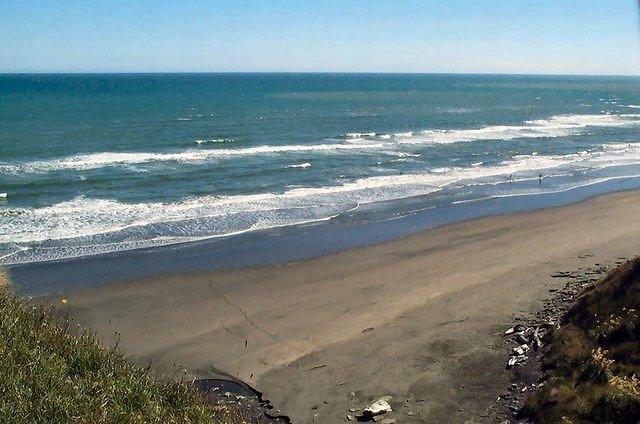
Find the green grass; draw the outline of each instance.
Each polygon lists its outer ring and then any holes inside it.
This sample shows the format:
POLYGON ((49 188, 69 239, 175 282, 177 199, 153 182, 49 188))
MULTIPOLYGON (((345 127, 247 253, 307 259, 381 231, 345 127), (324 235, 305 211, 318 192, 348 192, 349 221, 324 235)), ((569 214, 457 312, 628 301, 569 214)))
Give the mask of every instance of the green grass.
POLYGON ((548 370, 547 383, 542 390, 527 400, 521 414, 531 417, 534 422, 551 423, 559 422, 586 423, 637 423, 640 417, 640 259, 635 259, 614 270, 592 288, 586 290, 569 310, 560 328, 551 333, 547 341, 550 345, 543 358, 543 367, 548 370))
POLYGON ((231 420, 223 408, 218 408, 205 404, 201 395, 190 384, 156 380, 145 370, 132 365, 116 350, 108 349, 99 343, 93 333, 86 331, 81 332, 53 315, 50 308, 32 306, 17 299, 4 287, 0 286, 0 422, 28 423, 228 423, 237 421, 231 420))

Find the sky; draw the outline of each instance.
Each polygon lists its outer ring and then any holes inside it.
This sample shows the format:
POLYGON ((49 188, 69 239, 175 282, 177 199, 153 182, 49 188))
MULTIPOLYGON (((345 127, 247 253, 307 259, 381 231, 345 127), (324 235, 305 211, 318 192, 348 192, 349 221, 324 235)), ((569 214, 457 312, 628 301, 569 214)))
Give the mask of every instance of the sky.
POLYGON ((421 0, 291 0, 201 0, 0 0, 0 72, 411 72, 585 74, 640 75, 640 34, 638 0, 421 0))

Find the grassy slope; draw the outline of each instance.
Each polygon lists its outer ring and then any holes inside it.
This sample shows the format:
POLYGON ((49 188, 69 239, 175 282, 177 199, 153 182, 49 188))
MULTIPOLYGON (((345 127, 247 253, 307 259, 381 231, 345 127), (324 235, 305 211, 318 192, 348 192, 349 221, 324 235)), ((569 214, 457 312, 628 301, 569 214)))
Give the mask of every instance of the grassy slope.
POLYGON ((637 423, 640 418, 640 331, 640 259, 635 259, 614 270, 593 287, 585 291, 567 313, 560 328, 552 333, 547 341, 550 346, 543 359, 543 365, 549 372, 546 387, 529 399, 522 412, 538 422, 609 423, 637 423))
POLYGON ((103 347, 90 332, 77 333, 68 328, 67 324, 52 317, 49 309, 27 305, 11 296, 6 288, 0 287, 0 422, 51 423, 79 422, 84 423, 216 423, 231 422, 225 412, 205 404, 201 396, 191 385, 156 381, 147 372, 128 363, 121 354, 103 347))

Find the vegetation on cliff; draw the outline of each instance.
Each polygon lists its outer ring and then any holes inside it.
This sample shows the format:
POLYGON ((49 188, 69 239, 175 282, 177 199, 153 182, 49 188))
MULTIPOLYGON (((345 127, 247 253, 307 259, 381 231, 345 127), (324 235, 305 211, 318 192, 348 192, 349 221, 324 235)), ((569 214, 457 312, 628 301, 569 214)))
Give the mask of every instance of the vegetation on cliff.
POLYGON ((5 286, 0 285, 0 422, 31 423, 64 423, 69 422, 92 423, 218 423, 241 422, 230 418, 224 408, 212 406, 204 402, 203 396, 189 383, 156 380, 145 370, 131 364, 117 350, 104 348, 91 332, 78 330, 53 315, 50 308, 30 305, 14 297, 5 286))
POLYGON ((595 285, 585 290, 568 311, 563 319, 561 327, 550 333, 546 341, 550 345, 543 358, 543 367, 546 371, 546 385, 528 400, 521 412, 536 422, 609 423, 637 423, 640 415, 640 259, 635 259, 615 269, 595 285))

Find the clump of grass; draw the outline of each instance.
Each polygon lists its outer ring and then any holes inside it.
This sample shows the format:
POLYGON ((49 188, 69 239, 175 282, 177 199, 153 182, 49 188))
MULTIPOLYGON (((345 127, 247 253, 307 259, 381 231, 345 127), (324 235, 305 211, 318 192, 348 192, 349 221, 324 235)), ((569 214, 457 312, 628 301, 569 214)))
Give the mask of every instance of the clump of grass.
POLYGON ((520 414, 531 418, 534 422, 613 423, 637 423, 640 416, 640 356, 640 320, 637 312, 640 306, 640 258, 626 263, 610 273, 595 286, 583 293, 569 310, 560 328, 550 334, 547 341, 549 348, 543 359, 543 367, 547 369, 547 383, 544 388, 527 400, 520 414))
POLYGON ((615 376, 610 379, 609 386, 600 397, 594 406, 592 411, 592 415, 596 422, 627 423, 637 423, 640 416, 640 387, 638 379, 634 376, 630 377, 623 377, 615 376))
POLYGON ((202 396, 191 384, 156 380, 145 370, 132 365, 117 350, 104 348, 90 331, 79 332, 54 316, 50 308, 29 305, 16 298, 0 285, 0 422, 31 423, 220 423, 232 422, 222 408, 206 405, 202 396))

